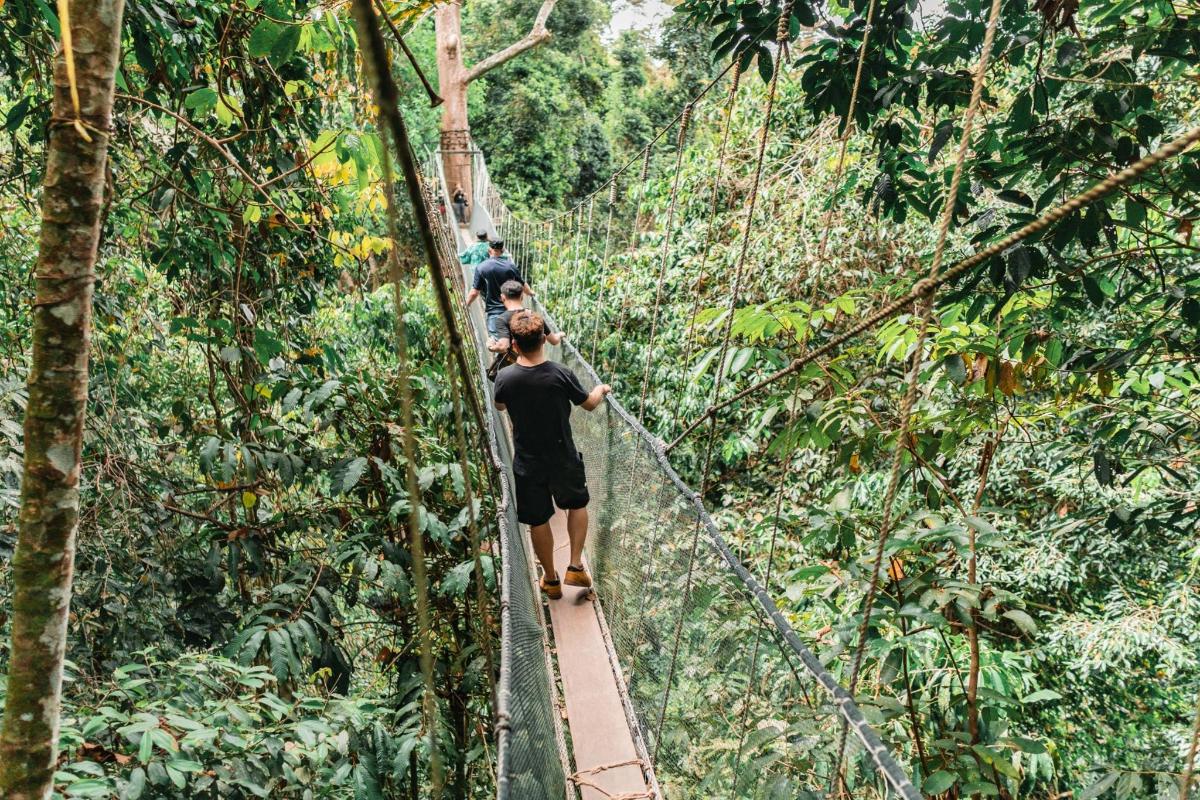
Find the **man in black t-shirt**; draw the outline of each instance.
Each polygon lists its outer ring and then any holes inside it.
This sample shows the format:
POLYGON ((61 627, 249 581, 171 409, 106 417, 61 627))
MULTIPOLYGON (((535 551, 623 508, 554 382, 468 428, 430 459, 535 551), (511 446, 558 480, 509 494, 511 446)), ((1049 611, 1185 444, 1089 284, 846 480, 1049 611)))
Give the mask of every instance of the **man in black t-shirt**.
MULTIPOLYGON (((489 379, 494 380, 498 370, 515 362, 516 354, 512 348, 512 338, 509 326, 512 316, 523 310, 523 285, 517 281, 507 281, 501 287, 501 296, 506 310, 495 318, 494 333, 495 338, 490 338, 487 347, 496 355, 488 370, 489 379)), ((553 332, 548 322, 543 322, 543 331, 547 342, 554 345, 560 344, 564 336, 561 332, 553 332)))
POLYGON ((497 317, 504 312, 505 307, 501 298, 500 287, 506 282, 511 280, 522 283, 523 293, 532 296, 533 292, 523 280, 512 260, 504 252, 504 242, 497 240, 489 243, 489 258, 476 266, 474 271, 472 289, 467 293, 466 302, 468 306, 482 295, 485 307, 486 326, 491 338, 496 339, 495 321, 497 317))
POLYGON ((494 399, 497 408, 508 412, 512 426, 515 453, 513 466, 519 522, 529 525, 534 550, 543 569, 541 588, 552 600, 562 597, 561 583, 588 588, 592 582, 581 561, 588 528, 587 506, 589 498, 582 455, 575 448, 569 424, 572 404, 589 411, 598 407, 612 390, 604 383, 587 392, 571 370, 545 358, 545 322, 539 314, 522 309, 513 314, 507 325, 518 357, 516 363, 501 370, 495 381, 494 399), (555 504, 568 512, 567 525, 570 544, 570 563, 561 581, 553 563, 553 536, 549 523, 555 504))
MULTIPOLYGON (((495 324, 495 331, 496 339, 488 344, 488 348, 494 352, 505 353, 511 348, 511 336, 509 325, 513 315, 524 309, 523 301, 524 287, 519 281, 511 280, 504 283, 501 287, 500 292, 504 310, 497 318, 495 324)), ((553 332, 548 322, 543 322, 547 343, 554 345, 560 344, 564 336, 561 332, 553 332)))

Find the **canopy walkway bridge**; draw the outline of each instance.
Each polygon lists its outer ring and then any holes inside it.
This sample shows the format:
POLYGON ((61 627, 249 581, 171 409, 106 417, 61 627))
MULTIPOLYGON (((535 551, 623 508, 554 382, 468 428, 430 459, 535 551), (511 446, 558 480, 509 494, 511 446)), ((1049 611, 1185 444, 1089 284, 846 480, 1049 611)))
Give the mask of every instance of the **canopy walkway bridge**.
MULTIPOLYGON (((610 397, 596 412, 571 415, 575 439, 584 454, 592 497, 587 559, 597 585, 594 596, 568 592, 562 601, 543 602, 537 587, 532 547, 517 521, 512 491, 511 446, 505 419, 490 402, 477 411, 484 425, 499 516, 501 648, 496 700, 496 773, 499 800, 681 798, 922 797, 912 779, 906 726, 888 722, 872 698, 855 697, 894 513, 904 447, 895 448, 868 585, 850 646, 823 664, 772 598, 772 574, 781 525, 779 504, 770 523, 770 550, 757 575, 734 553, 704 505, 718 420, 734 405, 824 359, 864 332, 911 310, 918 329, 895 438, 907 442, 935 294, 942 286, 1124 185, 1200 140, 1200 127, 1182 131, 1157 150, 997 240, 944 267, 952 203, 945 202, 930 270, 905 293, 871 310, 797 355, 777 370, 732 391, 724 391, 734 309, 738 306, 781 66, 769 82, 758 142, 757 163, 745 213, 709 405, 692 420, 676 420, 677 437, 666 445, 642 425, 654 376, 655 345, 679 191, 682 153, 692 112, 724 80, 729 84, 723 141, 712 181, 711 209, 704 245, 711 240, 739 75, 732 66, 716 78, 600 189, 563 214, 544 220, 521 220, 507 209, 478 151, 431 154, 424 182, 405 172, 411 199, 425 217, 426 247, 451 338, 461 325, 476 357, 470 368, 475 394, 490 398, 485 372, 490 357, 480 308, 452 307, 441 277, 453 282, 461 302, 469 275, 459 268, 456 255, 481 229, 508 242, 518 266, 536 290, 552 288, 550 308, 533 303, 547 318, 561 317, 569 339, 550 351, 590 388, 600 381, 592 365, 600 331, 595 306, 605 300, 604 269, 617 242, 637 247, 642 203, 655 149, 677 132, 675 151, 666 150, 671 188, 653 304, 645 304, 650 337, 638 391, 610 397), (443 167, 446 155, 471 159, 472 218, 467 226, 454 224, 443 167), (679 443, 705 426, 698 492, 678 475, 668 456, 679 443), (624 181, 635 212, 628 230, 613 228, 624 181), (560 285, 538 286, 549 272, 560 285)), ((956 198, 998 19, 999 2, 993 5, 946 197, 956 198)), ((836 184, 841 180, 850 125, 843 126, 836 184)), ((398 145, 408 146, 399 117, 388 120, 398 145)), ((846 117, 853 120, 858 77, 846 117)), ((787 42, 783 25, 776 32, 777 47, 787 42)), ((691 335, 682 361, 691 361, 691 335)), ((779 499, 787 470, 779 470, 779 499)))
MULTIPOLYGON (((531 545, 516 519, 511 492, 511 444, 503 416, 491 408, 488 431, 501 484, 502 632, 498 777, 501 798, 563 798, 578 789, 582 798, 741 797, 790 797, 828 785, 835 776, 839 726, 850 725, 847 786, 871 788, 870 795, 920 797, 847 692, 804 645, 760 583, 735 556, 698 497, 669 464, 662 446, 612 395, 597 412, 572 414, 575 441, 584 454, 592 497, 587 558, 597 586, 594 595, 567 587, 563 601, 543 602, 538 593, 531 545)), ((481 153, 473 153, 476 202, 469 225, 459 226, 443 214, 444 253, 473 244, 475 230, 498 235, 509 215, 490 181, 481 153)), ((601 380, 569 338, 550 355, 571 368, 589 389, 601 380)), ((486 394, 487 335, 478 303, 468 311, 479 358, 480 387, 486 394)), ((561 513, 553 520, 560 569, 565 569, 565 519, 561 513)), ((429 165, 440 176, 441 153, 429 165)), ((532 301, 555 325, 552 314, 532 301)))

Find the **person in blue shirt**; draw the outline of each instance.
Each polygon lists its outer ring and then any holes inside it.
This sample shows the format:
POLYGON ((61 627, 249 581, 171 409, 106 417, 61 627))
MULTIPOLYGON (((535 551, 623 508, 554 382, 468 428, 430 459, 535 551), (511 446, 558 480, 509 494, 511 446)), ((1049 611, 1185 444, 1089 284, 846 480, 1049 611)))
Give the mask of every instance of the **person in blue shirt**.
POLYGON ((464 265, 473 266, 482 262, 488 257, 488 232, 482 230, 477 232, 477 242, 459 253, 460 262, 464 265))
POLYGON ((501 294, 503 284, 511 280, 521 283, 523 294, 533 297, 534 293, 523 279, 512 261, 504 252, 504 241, 497 240, 489 243, 489 258, 476 266, 471 290, 467 293, 466 302, 468 306, 482 295, 484 303, 488 334, 492 340, 498 339, 497 321, 506 310, 501 294))

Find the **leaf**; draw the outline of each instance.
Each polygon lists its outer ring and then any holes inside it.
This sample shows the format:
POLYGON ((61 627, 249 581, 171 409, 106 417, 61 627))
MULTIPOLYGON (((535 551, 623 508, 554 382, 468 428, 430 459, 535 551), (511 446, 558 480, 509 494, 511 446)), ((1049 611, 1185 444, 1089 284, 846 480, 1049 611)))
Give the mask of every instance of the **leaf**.
POLYGON ((365 471, 368 461, 364 456, 339 461, 330 472, 331 484, 330 490, 332 495, 335 496, 347 493, 357 485, 365 471))
POLYGON ((1146 114, 1139 114, 1137 118, 1137 134, 1138 138, 1143 144, 1148 146, 1151 140, 1163 134, 1164 128, 1159 120, 1146 114))
POLYGON ((1004 612, 1003 616, 1013 621, 1023 633, 1030 635, 1036 632, 1037 626, 1032 617, 1024 611, 1019 609, 1011 609, 1004 612))
POLYGON ((1048 752, 1046 747, 1039 741, 1019 736, 1008 736, 1008 740, 1018 747, 1022 752, 1034 754, 1044 754, 1048 752))
POLYGON ((1111 486, 1113 481, 1113 475, 1111 465, 1106 453, 1102 448, 1098 448, 1093 452, 1094 473, 1098 483, 1103 487, 1111 486))
POLYGON ((729 371, 729 375, 735 375, 739 373, 747 366, 754 354, 754 348, 741 348, 732 359, 732 363, 729 371))
POLYGON ((130 773, 127 786, 122 796, 122 800, 139 800, 145 790, 146 782, 146 775, 145 770, 141 767, 137 767, 130 773))
POLYGON ((184 101, 185 108, 196 111, 198 115, 206 114, 215 108, 218 98, 217 92, 212 87, 203 87, 188 94, 184 101))
POLYGON ((1063 344, 1061 340, 1057 339, 1051 339, 1046 345, 1044 354, 1047 361, 1052 366, 1057 367, 1061 362, 1063 351, 1063 344))
POLYGON ((1090 275, 1084 275, 1083 280, 1084 288, 1090 302, 1097 307, 1103 306, 1106 296, 1100 284, 1097 279, 1090 275))
POLYGON ((1077 800, 1090 800, 1100 795, 1113 785, 1121 774, 1117 772, 1109 772, 1108 774, 1092 784, 1078 795, 1077 800))
POLYGON ((1012 362, 1005 361, 1000 364, 999 371, 998 386, 1003 395, 1008 396, 1012 396, 1017 391, 1017 384, 1015 368, 1012 362))
POLYGON ((112 789, 107 779, 89 778, 72 782, 66 789, 66 794, 70 797, 90 797, 105 798, 111 796, 112 789))
POLYGON ((302 27, 294 24, 285 26, 270 49, 269 60, 276 66, 280 66, 290 59, 296 51, 299 44, 302 27))
POLYGON ((1039 689, 1021 699, 1021 703, 1030 703, 1062 699, 1062 695, 1053 690, 1047 689, 1039 689))
POLYGON ((10 109, 5 119, 3 128, 7 132, 13 132, 17 130, 24 121, 30 109, 32 100, 31 96, 25 96, 10 109))
POLYGON ((774 62, 770 52, 763 48, 759 48, 757 62, 759 74, 764 83, 769 83, 772 77, 774 69, 774 62))
POLYGON ((1006 202, 1011 203, 1032 209, 1034 206, 1034 202, 1027 193, 1017 190, 1003 190, 998 193, 998 197, 1006 202))
POLYGON ((942 365, 953 382, 958 385, 962 385, 967 380, 967 372, 965 363, 961 354, 953 354, 942 359, 942 365))
POLYGON ((957 782, 958 776, 950 772, 943 770, 939 770, 928 776, 924 781, 921 788, 924 795, 935 795, 944 792, 957 782))
POLYGON ((451 569, 442 580, 441 586, 443 595, 448 596, 462 596, 467 588, 474 570, 474 561, 470 560, 462 563, 451 569))
POLYGON ((966 797, 976 794, 980 794, 988 796, 999 796, 999 789, 993 783, 979 781, 965 784, 961 789, 961 796, 966 797))
POLYGON ((139 761, 143 764, 147 764, 150 760, 153 754, 154 740, 149 729, 142 732, 139 744, 138 755, 139 761))
POLYGON ((282 683, 287 680, 290 670, 290 661, 284 632, 278 629, 270 630, 269 636, 270 644, 269 648, 272 674, 282 683))
POLYGON ((264 19, 252 31, 247 44, 247 51, 250 56, 256 58, 268 55, 280 37, 283 26, 269 19, 264 19))
POLYGON ((271 359, 281 354, 284 348, 283 343, 269 331, 260 328, 255 330, 254 339, 254 350, 259 362, 265 365, 269 363, 271 359))
POLYGON ((928 163, 933 164, 940 150, 944 148, 945 144, 949 141, 954 129, 953 120, 947 119, 938 124, 935 130, 931 141, 928 158, 928 163))
POLYGON ((1181 315, 1184 321, 1193 327, 1200 328, 1200 303, 1194 298, 1188 298, 1182 303, 1181 310, 1181 315))

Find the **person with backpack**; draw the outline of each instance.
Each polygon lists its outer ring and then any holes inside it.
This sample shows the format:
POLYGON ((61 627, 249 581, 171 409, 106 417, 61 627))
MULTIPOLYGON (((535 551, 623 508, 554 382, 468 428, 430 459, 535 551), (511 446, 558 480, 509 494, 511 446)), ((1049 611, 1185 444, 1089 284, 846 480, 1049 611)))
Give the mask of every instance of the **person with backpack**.
POLYGON ((488 235, 487 231, 481 230, 476 233, 477 239, 476 243, 465 249, 459 253, 459 258, 461 263, 466 266, 473 266, 478 264, 485 260, 488 256, 488 235))
MULTIPOLYGON (((515 362, 517 356, 512 347, 512 337, 509 325, 513 316, 524 309, 523 300, 524 287, 519 281, 507 281, 501 287, 501 298, 504 304, 505 310, 496 320, 496 338, 489 341, 488 349, 495 353, 495 357, 487 372, 488 379, 494 381, 500 369, 515 362)), ((548 322, 543 322, 547 344, 559 345, 565 336, 562 332, 553 332, 548 322)))
MULTIPOLYGON (((510 323, 514 315, 518 312, 524 310, 523 299, 525 288, 519 281, 511 280, 504 283, 500 288, 501 298, 505 310, 499 316, 495 324, 497 338, 494 343, 489 345, 489 349, 495 352, 507 352, 511 350, 512 338, 510 323)), ((544 332, 546 336, 546 342, 552 345, 559 345, 564 337, 563 332, 553 332, 548 322, 544 321, 544 332)))
POLYGON ((495 381, 494 402, 497 409, 507 412, 511 422, 514 446, 513 466, 518 521, 529 526, 533 547, 543 572, 539 587, 551 600, 563 597, 562 584, 590 589, 592 581, 581 561, 588 528, 587 506, 590 500, 582 454, 575 448, 569 419, 573 405, 592 412, 612 390, 604 383, 587 392, 571 369, 547 359, 544 348, 547 338, 545 321, 540 314, 526 309, 515 310, 506 322, 516 362, 500 370, 495 381), (570 554, 566 573, 560 577, 554 564, 554 543, 550 523, 556 507, 566 510, 570 554))

